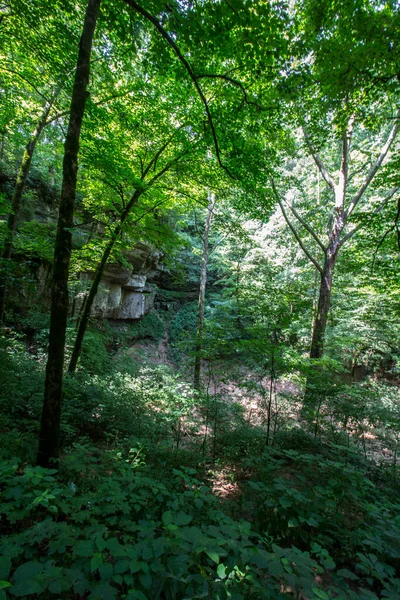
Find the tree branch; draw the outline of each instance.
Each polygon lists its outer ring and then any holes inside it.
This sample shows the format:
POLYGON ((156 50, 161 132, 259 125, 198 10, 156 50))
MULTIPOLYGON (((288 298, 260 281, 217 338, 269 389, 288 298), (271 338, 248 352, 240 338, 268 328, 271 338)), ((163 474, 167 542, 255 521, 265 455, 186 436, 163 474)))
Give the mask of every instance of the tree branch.
POLYGON ((180 126, 159 149, 150 161, 146 168, 144 169, 142 178, 145 178, 149 172, 153 165, 155 167, 158 160, 161 155, 171 142, 175 136, 176 132, 180 130, 184 126, 180 126))
POLYGON ((349 209, 347 210, 346 217, 349 217, 357 205, 364 193, 375 176, 378 170, 382 164, 397 134, 399 126, 400 112, 400 108, 396 114, 396 118, 395 123, 390 132, 386 142, 383 147, 381 151, 379 156, 374 164, 371 168, 364 182, 361 186, 358 191, 350 202, 349 209))
POLYGON ((349 156, 351 140, 355 116, 351 115, 348 121, 347 126, 342 139, 342 149, 341 164, 339 174, 339 182, 335 189, 335 209, 339 211, 343 211, 345 205, 346 191, 348 180, 349 156))
POLYGON ((400 232, 398 224, 400 217, 400 197, 398 200, 397 211, 394 223, 385 233, 379 242, 375 250, 371 267, 371 274, 372 274, 378 251, 380 247, 383 243, 389 233, 396 229, 397 233, 397 245, 400 252, 400 232))
POLYGON ((266 110, 266 108, 253 101, 248 99, 247 91, 243 84, 239 81, 230 77, 230 76, 222 74, 202 74, 196 75, 196 79, 202 79, 206 78, 217 79, 221 79, 237 87, 242 91, 245 102, 249 105, 255 106, 258 110, 262 111, 266 110))
POLYGON ((336 188, 336 185, 334 181, 317 152, 304 125, 302 129, 303 130, 303 134, 310 151, 315 162, 322 176, 326 182, 329 187, 335 192, 336 188))
MULTIPOLYGON (((37 87, 30 81, 25 77, 18 72, 12 69, 7 68, 3 66, 0 68, 4 71, 8 72, 17 76, 24 81, 30 85, 41 98, 45 100, 46 103, 50 102, 49 101, 47 97, 39 91, 37 87)), ((69 110, 68 113, 69 115, 69 110)))
POLYGON ((168 171, 169 171, 172 166, 184 157, 187 153, 185 152, 172 160, 149 181, 147 185, 147 188, 151 187, 160 177, 168 171))
POLYGON ((303 251, 307 257, 322 275, 323 271, 317 260, 312 256, 303 243, 300 237, 288 217, 280 197, 276 189, 274 182, 272 178, 271 183, 274 194, 280 206, 283 215, 287 224, 292 232, 298 243, 300 247, 303 251))
POLYGON ((327 250, 325 246, 324 246, 322 242, 319 238, 316 233, 303 219, 292 205, 288 204, 289 208, 293 214, 314 239, 320 247, 326 256, 327 250))
MULTIPOLYGON (((379 206, 373 211, 371 217, 379 213, 384 207, 387 203, 400 189, 400 188, 394 188, 383 200, 379 206)), ((363 224, 358 225, 341 240, 341 246, 349 239, 358 231, 364 227, 364 222, 363 224)), ((393 227, 394 228, 397 224, 398 217, 393 227)))
POLYGON ((233 179, 235 178, 226 166, 222 163, 220 150, 213 120, 208 103, 200 86, 197 80, 197 78, 189 62, 184 56, 173 39, 164 28, 156 17, 152 15, 133 0, 122 0, 127 4, 153 24, 174 51, 178 59, 182 63, 190 77, 199 96, 204 106, 208 121, 212 134, 217 160, 220 167, 233 179))

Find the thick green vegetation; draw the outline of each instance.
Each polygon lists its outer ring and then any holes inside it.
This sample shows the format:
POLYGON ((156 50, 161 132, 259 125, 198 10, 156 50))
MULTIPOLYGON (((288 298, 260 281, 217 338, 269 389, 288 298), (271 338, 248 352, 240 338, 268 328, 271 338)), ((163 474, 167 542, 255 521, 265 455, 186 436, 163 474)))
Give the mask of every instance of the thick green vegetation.
POLYGON ((188 600, 193 599, 400 600, 400 289, 399 285, 400 215, 399 2, 367 0, 225 1, 93 0, 3 0, 0 11, 0 600, 22 597, 31 600, 188 600))
MULTIPOLYGON (((251 418, 246 402, 236 401, 223 393, 194 396, 190 386, 167 367, 142 367, 134 376, 112 368, 104 375, 102 365, 89 376, 84 368, 65 381, 62 426, 62 459, 60 471, 33 466, 39 424, 44 373, 41 351, 37 348, 27 355, 22 334, 2 338, 1 397, 2 430, 1 471, 1 525, 0 564, 4 589, 13 597, 168 598, 292 598, 397 598, 400 586, 396 574, 400 562, 397 467, 375 449, 376 457, 368 460, 355 442, 359 437, 345 432, 327 413, 321 416, 318 434, 299 429, 300 416, 294 417, 296 398, 275 397, 273 445, 267 446, 264 420, 251 418)), ((392 387, 383 384, 353 388, 354 402, 346 395, 346 416, 354 427, 366 425, 387 430, 396 414, 397 395, 391 399, 392 387), (368 395, 375 407, 366 406, 368 395)), ((265 399, 260 396, 256 411, 266 416, 265 399)), ((338 416, 344 409, 331 399, 338 416)))

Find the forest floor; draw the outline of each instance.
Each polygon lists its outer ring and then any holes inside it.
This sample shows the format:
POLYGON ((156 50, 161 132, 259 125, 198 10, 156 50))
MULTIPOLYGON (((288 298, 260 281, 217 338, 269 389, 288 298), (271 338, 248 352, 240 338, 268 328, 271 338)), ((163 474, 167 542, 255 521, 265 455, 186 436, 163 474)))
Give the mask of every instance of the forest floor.
MULTIPOLYGON (((274 434, 285 423, 291 422, 294 427, 301 427, 302 391, 298 383, 287 378, 278 378, 273 381, 267 376, 261 378, 247 370, 239 369, 234 378, 229 378, 226 374, 233 370, 230 362, 221 361, 212 368, 203 360, 203 386, 210 397, 217 396, 230 404, 236 403, 242 407, 244 419, 249 426, 262 427, 266 424, 269 403, 271 400, 271 411, 276 421, 274 434)), ((397 445, 393 451, 377 431, 366 421, 361 429, 355 426, 349 421, 347 427, 341 429, 360 449, 367 458, 377 465, 391 465, 397 457, 397 445)), ((159 342, 148 339, 137 340, 129 347, 128 354, 138 365, 163 365, 178 373, 179 367, 171 358, 171 351, 169 331, 167 327, 164 334, 159 342)), ((233 484, 235 465, 229 467, 225 465, 218 469, 214 465, 210 482, 215 493, 220 496, 235 496, 238 492, 237 484, 233 484)), ((190 384, 191 373, 182 378, 190 384)), ((393 385, 400 388, 400 382, 389 381, 393 385)), ((200 428, 200 434, 205 432, 200 428)), ((201 417, 196 413, 195 418, 201 417)))

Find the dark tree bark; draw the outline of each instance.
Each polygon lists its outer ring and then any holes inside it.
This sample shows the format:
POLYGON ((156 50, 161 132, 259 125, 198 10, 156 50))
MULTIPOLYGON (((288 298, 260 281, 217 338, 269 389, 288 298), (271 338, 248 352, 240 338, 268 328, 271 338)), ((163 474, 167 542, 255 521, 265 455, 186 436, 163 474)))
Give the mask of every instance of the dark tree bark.
POLYGON ((340 241, 345 223, 343 215, 343 211, 339 209, 333 228, 329 245, 326 253, 322 271, 320 274, 320 282, 317 311, 312 332, 312 337, 310 351, 310 358, 321 358, 323 354, 324 340, 327 323, 331 300, 332 285, 335 266, 340 246, 340 241))
POLYGON ((65 340, 68 312, 68 281, 71 250, 71 229, 73 222, 78 166, 79 142, 86 101, 88 96, 87 87, 89 82, 91 49, 101 0, 88 0, 82 33, 80 41, 73 89, 71 101, 69 123, 64 149, 63 170, 63 177, 55 248, 53 272, 48 359, 46 371, 44 400, 41 421, 37 462, 40 466, 58 465, 59 453, 64 353, 65 340))
POLYGON ((81 350, 82 344, 88 323, 92 306, 106 265, 116 240, 122 232, 124 224, 132 209, 139 199, 142 191, 136 191, 122 213, 119 222, 115 228, 112 236, 105 249, 99 264, 96 269, 90 288, 89 292, 85 300, 84 305, 80 319, 76 338, 68 369, 71 373, 75 371, 81 350))
MULTIPOLYGON (((22 197, 27 177, 29 172, 33 154, 37 143, 44 128, 49 114, 58 92, 55 92, 52 97, 46 104, 40 119, 27 144, 21 161, 14 189, 11 204, 11 211, 8 218, 3 252, 1 257, 6 260, 11 259, 15 231, 22 197)), ((2 321, 4 313, 6 294, 6 281, 3 280, 0 285, 0 321, 2 321)))
POLYGON ((207 275, 207 270, 209 254, 208 250, 209 242, 209 234, 211 226, 212 217, 215 204, 215 195, 209 192, 207 215, 204 232, 203 241, 202 266, 201 269, 198 308, 198 317, 195 354, 194 377, 194 389, 200 390, 201 362, 202 340, 204 321, 204 311, 207 275))

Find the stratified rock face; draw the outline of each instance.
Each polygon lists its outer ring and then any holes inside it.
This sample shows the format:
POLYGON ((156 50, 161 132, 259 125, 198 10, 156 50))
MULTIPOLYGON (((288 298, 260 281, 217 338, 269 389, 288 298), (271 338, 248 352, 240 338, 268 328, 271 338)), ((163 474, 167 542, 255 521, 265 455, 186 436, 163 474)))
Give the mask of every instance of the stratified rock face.
MULTIPOLYGON (((120 320, 140 319, 154 307, 155 287, 151 284, 147 283, 147 279, 146 275, 140 274, 133 274, 130 270, 117 265, 110 265, 104 273, 101 283, 92 308, 92 316, 101 318, 122 319, 120 320)), ((85 287, 89 287, 92 275, 88 273, 81 274, 80 280, 85 287)), ((85 294, 84 292, 75 297, 75 305, 78 310, 84 299, 85 294)))

